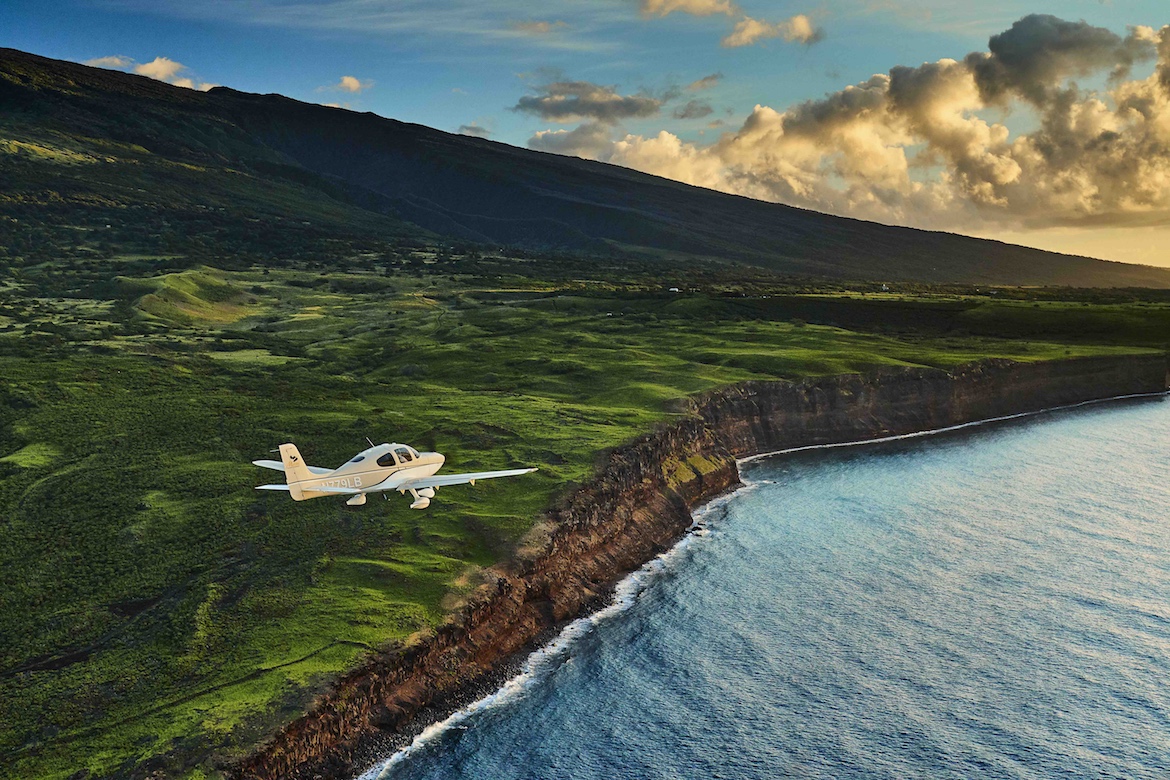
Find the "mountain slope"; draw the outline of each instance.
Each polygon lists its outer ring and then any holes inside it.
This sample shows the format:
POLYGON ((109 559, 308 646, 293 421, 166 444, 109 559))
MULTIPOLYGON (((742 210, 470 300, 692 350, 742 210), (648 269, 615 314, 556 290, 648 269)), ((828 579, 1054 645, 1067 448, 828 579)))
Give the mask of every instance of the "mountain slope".
MULTIPOLYGON (((103 196, 85 189, 104 156, 150 156, 122 166, 131 181, 119 197, 157 203, 153 187, 163 186, 194 209, 205 193, 219 197, 212 209, 264 211, 305 220, 317 228, 367 235, 419 235, 423 230, 464 240, 605 252, 633 250, 736 261, 787 273, 834 277, 980 283, 1170 287, 1170 270, 1073 257, 984 240, 853 220, 711 191, 605 164, 536 152, 365 114, 300 102, 276 95, 254 95, 220 87, 203 94, 134 76, 0 49, 0 137, 5 139, 0 166, 21 165, 22 202, 43 203, 32 194, 66 177, 80 192, 74 202, 85 207, 103 196), (151 165, 168 170, 166 175, 143 176, 151 165)), ((113 188, 122 172, 106 181, 113 188)))

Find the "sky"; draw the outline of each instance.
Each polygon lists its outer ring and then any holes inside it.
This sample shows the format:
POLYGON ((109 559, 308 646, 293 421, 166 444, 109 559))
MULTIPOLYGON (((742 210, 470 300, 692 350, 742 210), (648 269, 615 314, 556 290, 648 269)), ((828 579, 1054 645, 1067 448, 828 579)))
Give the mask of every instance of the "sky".
POLYGON ((134 72, 196 90, 218 85, 344 107, 529 148, 596 159, 724 191, 864 219, 956 232, 1115 260, 1170 266, 1170 2, 1161 0, 667 0, 501 0, 4 0, 0 5, 0 45, 57 58, 134 72))

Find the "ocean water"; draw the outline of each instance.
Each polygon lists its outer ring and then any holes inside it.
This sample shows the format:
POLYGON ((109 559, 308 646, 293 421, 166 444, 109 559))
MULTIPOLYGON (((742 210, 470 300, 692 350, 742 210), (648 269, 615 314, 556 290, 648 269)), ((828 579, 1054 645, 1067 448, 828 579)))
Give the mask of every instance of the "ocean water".
POLYGON ((613 606, 571 625, 555 642, 530 658, 523 673, 491 697, 429 729, 414 744, 367 772, 363 778, 508 780, 626 778, 1170 778, 1170 400, 1152 399, 1108 403, 933 436, 850 448, 814 450, 753 461, 742 468, 747 487, 704 508, 697 532, 621 584, 613 606))

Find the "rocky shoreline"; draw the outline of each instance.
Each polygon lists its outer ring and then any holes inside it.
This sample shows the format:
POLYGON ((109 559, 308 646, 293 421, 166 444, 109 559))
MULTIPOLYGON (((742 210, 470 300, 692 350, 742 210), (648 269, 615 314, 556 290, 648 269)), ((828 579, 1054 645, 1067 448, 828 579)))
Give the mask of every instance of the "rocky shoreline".
POLYGON ((241 780, 304 780, 351 776, 412 739, 425 726, 492 691, 515 672, 530 651, 547 641, 565 622, 603 605, 615 582, 673 544, 692 524, 691 509, 740 484, 736 458, 795 447, 848 442, 923 431, 1114 396, 1165 391, 1168 383, 1166 356, 1154 354, 1026 363, 989 359, 950 371, 905 368, 787 382, 749 382, 687 399, 681 418, 603 455, 594 478, 576 490, 540 520, 525 546, 512 560, 492 568, 488 582, 435 632, 415 644, 387 651, 339 678, 310 711, 281 730, 227 773, 241 780))

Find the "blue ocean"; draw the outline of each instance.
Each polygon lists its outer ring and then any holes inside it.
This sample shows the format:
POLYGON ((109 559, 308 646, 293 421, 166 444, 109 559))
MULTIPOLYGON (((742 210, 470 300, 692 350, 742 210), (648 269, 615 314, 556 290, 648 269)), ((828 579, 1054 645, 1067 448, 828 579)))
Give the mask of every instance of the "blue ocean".
POLYGON ((767 457, 743 465, 744 488, 701 509, 696 529, 673 549, 622 582, 611 607, 572 624, 497 693, 424 732, 412 745, 369 770, 363 778, 515 780, 728 778, 1170 778, 1170 400, 1149 399, 1107 403, 925 437, 767 457))

